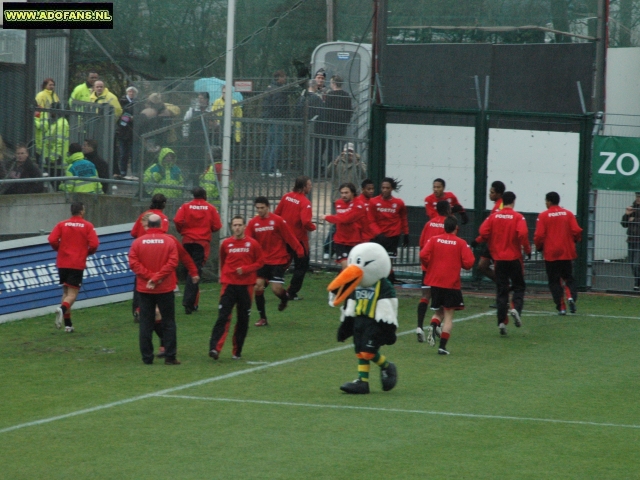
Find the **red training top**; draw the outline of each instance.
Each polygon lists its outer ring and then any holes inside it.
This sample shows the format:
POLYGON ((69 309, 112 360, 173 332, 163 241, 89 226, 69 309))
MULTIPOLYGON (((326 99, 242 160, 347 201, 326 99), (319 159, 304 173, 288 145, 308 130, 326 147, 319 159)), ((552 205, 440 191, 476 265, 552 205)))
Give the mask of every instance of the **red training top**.
POLYGON ((333 239, 335 243, 348 246, 354 246, 363 242, 361 231, 361 224, 366 214, 366 207, 359 201, 354 200, 348 203, 343 201, 341 198, 334 202, 336 214, 326 216, 325 220, 336 225, 336 232, 333 239))
POLYGON ((409 229, 407 211, 404 201, 391 195, 389 199, 385 199, 382 195, 370 199, 368 214, 371 228, 375 235, 381 234, 387 237, 395 237, 401 234, 409 234, 409 229))
POLYGON ((368 242, 372 240, 376 235, 373 231, 369 219, 369 210, 371 198, 366 196, 361 193, 355 200, 360 202, 365 208, 365 215, 361 220, 360 224, 361 228, 361 236, 362 242, 368 242))
POLYGON ((449 202, 451 207, 458 206, 462 207, 457 198, 453 193, 446 191, 439 197, 436 197, 434 193, 428 195, 425 199, 425 203, 426 213, 429 218, 432 218, 438 215, 436 207, 437 203, 441 201, 445 200, 449 202))
POLYGON ((286 222, 279 216, 270 212, 264 219, 258 215, 250 220, 245 231, 245 235, 255 239, 262 248, 264 263, 270 265, 278 265, 287 264, 291 259, 286 247, 288 245, 295 251, 297 256, 301 258, 306 254, 301 244, 296 238, 286 222))
POLYGON ((303 193, 293 192, 289 192, 282 197, 274 212, 277 215, 281 216, 287 223, 293 232, 295 236, 304 246, 307 252, 309 250, 308 231, 316 231, 316 226, 312 221, 312 210, 311 203, 303 193))
POLYGON ((534 243, 537 249, 542 250, 545 261, 570 260, 576 259, 577 255, 575 243, 581 240, 582 228, 579 226, 573 213, 561 207, 556 205, 543 212, 538 216, 534 238, 534 243))
POLYGON ((136 274, 136 291, 143 293, 159 294, 174 291, 177 281, 175 273, 179 258, 177 244, 177 240, 173 237, 164 233, 158 228, 151 228, 143 235, 134 240, 129 252, 129 261, 131 270, 136 274), (153 290, 147 289, 147 283, 151 279, 156 285, 153 290))
POLYGON ((151 209, 144 212, 139 216, 134 225, 131 231, 131 235, 134 239, 146 233, 142 224, 142 219, 145 215, 150 214, 158 214, 161 218, 161 229, 164 233, 168 232, 169 226, 169 221, 168 217, 164 214, 162 210, 156 209, 151 209))
POLYGON ((498 200, 494 202, 494 206, 492 208, 491 213, 495 213, 495 212, 503 209, 503 201, 502 199, 498 199, 498 200))
POLYGON ((467 270, 471 269, 475 261, 474 255, 471 249, 464 240, 453 234, 444 233, 430 238, 420 253, 421 264, 426 268, 425 284, 434 287, 460 290, 461 287, 460 276, 460 270, 463 269, 467 270))
POLYGON ((195 243, 202 245, 205 251, 205 260, 208 258, 210 250, 211 234, 221 229, 221 224, 220 217, 216 208, 203 199, 195 199, 182 205, 178 210, 173 220, 177 230, 182 236, 182 244, 195 243))
MULTIPOLYGON (((444 226, 445 216, 437 216, 432 219, 428 220, 423 229, 420 238, 419 243, 419 247, 421 251, 426 244, 429 239, 434 236, 443 234, 445 233, 444 226)), ((425 266, 421 264, 422 270, 426 271, 425 266)))
POLYGON ((241 285, 255 285, 257 278, 256 271, 264 265, 263 253, 259 243, 255 239, 245 236, 241 239, 237 239, 233 236, 223 240, 220 246, 220 262, 221 268, 220 283, 224 284, 241 285), (242 268, 242 274, 237 273, 238 268, 242 268))
POLYGON ((492 258, 497 261, 503 260, 508 261, 522 258, 521 247, 523 248, 526 254, 532 253, 528 238, 528 228, 524 217, 519 213, 510 208, 504 208, 492 214, 481 225, 479 231, 479 235, 475 240, 480 243, 487 242, 492 258))
POLYGON ((93 224, 83 219, 79 214, 59 223, 54 228, 48 237, 48 242, 54 250, 58 252, 56 262, 57 268, 64 268, 80 270, 85 270, 87 256, 96 252, 99 245, 99 240, 95 230, 93 224))

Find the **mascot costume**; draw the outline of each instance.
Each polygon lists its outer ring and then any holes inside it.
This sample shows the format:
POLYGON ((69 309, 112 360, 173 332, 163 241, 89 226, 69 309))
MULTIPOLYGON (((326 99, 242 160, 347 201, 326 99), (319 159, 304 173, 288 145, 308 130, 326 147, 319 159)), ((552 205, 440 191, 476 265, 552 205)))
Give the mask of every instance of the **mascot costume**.
POLYGON ((388 361, 378 350, 383 345, 393 345, 396 341, 398 303, 393 285, 387 279, 391 269, 391 261, 385 249, 380 245, 373 243, 363 243, 354 247, 348 256, 347 267, 328 286, 330 306, 337 306, 346 300, 346 304, 341 308, 341 322, 337 336, 338 341, 343 342, 352 335, 358 363, 358 378, 354 381, 343 384, 339 389, 350 394, 366 394, 370 393, 369 376, 371 360, 380 367, 382 390, 387 391, 393 389, 397 382, 397 370, 395 364, 388 361))

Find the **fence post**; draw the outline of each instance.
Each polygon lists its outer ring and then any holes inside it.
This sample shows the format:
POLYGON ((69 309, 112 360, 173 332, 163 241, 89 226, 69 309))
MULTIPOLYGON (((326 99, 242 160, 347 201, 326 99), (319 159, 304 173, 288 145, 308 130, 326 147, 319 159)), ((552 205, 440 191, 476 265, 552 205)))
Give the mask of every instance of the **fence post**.
MULTIPOLYGON (((474 233, 478 231, 484 219, 484 215, 487 193, 488 157, 488 146, 489 136, 488 113, 483 109, 476 114, 475 131, 475 148, 474 155, 475 159, 474 170, 475 179, 474 190, 474 208, 473 225, 474 233)), ((474 265, 472 276, 475 281, 480 281, 482 277, 477 270, 477 266, 474 265)))
POLYGON ((586 232, 578 247, 578 261, 576 267, 576 282, 579 287, 583 287, 588 290, 592 288, 594 254, 595 248, 595 202, 596 192, 591 189, 590 181, 591 177, 591 157, 594 137, 602 127, 603 112, 597 112, 594 118, 589 117, 582 121, 579 172, 578 205, 577 218, 579 223, 586 232))
POLYGON ((368 170, 369 177, 374 183, 375 186, 380 184, 385 175, 386 153, 386 110, 381 105, 373 104, 371 114, 371 131, 370 135, 371 155, 368 170))

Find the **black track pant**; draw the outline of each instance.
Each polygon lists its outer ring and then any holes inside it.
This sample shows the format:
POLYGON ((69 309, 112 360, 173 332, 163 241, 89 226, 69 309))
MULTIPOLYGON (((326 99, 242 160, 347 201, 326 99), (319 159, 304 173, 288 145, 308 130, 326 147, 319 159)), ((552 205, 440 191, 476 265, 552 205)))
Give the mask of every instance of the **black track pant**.
POLYGON ((175 317, 175 296, 173 290, 172 292, 157 294, 139 293, 140 307, 139 342, 143 362, 148 363, 152 363, 154 358, 152 335, 155 328, 155 309, 157 305, 162 317, 162 339, 165 347, 166 359, 173 359, 176 357, 177 343, 175 317))
POLYGON ((236 356, 241 356, 243 346, 247 334, 252 301, 253 285, 238 285, 224 284, 222 287, 219 305, 219 314, 216 322, 213 328, 210 343, 210 350, 214 349, 220 352, 225 342, 231 321, 231 315, 234 305, 237 305, 237 320, 233 336, 233 349, 232 354, 236 356))
POLYGON ((499 260, 495 261, 495 269, 497 292, 497 301, 498 311, 497 309, 498 324, 504 321, 508 314, 509 306, 509 290, 513 289, 513 295, 512 299, 515 309, 520 313, 522 312, 524 300, 525 286, 523 264, 520 258, 515 260, 499 260))
POLYGON ((563 280, 570 292, 571 297, 575 302, 577 299, 577 293, 574 278, 572 274, 572 260, 558 260, 556 261, 545 261, 546 272, 547 274, 549 287, 554 301, 559 310, 564 294, 564 290, 561 281, 563 280))
MULTIPOLYGON (((199 285, 193 283, 191 277, 187 275, 182 305, 193 310, 197 306, 199 290, 199 285)), ((185 250, 187 251, 193 260, 198 270, 198 275, 202 277, 202 272, 205 259, 204 247, 195 243, 189 243, 184 245, 185 250)))

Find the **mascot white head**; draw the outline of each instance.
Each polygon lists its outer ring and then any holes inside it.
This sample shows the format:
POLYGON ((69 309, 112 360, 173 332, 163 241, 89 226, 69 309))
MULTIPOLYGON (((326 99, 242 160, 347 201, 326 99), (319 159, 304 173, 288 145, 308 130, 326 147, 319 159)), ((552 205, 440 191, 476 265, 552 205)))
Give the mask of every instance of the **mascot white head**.
POLYGON ((391 270, 391 261, 386 251, 381 245, 374 243, 363 243, 354 247, 349 254, 347 262, 348 266, 330 283, 327 289, 330 293, 330 304, 336 306, 348 298, 349 295, 359 286, 364 287, 368 287, 372 286, 381 279, 387 277, 391 270))

